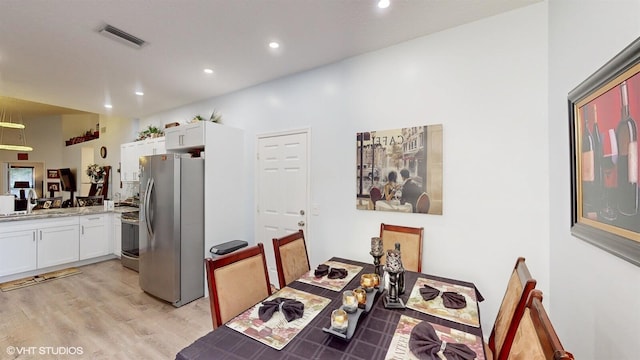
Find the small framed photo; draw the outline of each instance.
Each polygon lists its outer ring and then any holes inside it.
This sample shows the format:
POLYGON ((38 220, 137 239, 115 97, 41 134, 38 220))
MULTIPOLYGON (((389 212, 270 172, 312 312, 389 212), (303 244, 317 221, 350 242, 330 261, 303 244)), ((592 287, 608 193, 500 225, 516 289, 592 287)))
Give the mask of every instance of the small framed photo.
POLYGON ((60 177, 58 169, 47 169, 47 178, 50 179, 59 179, 60 177))
POLYGON ((60 184, 57 182, 47 182, 47 187, 48 191, 60 191, 60 184))

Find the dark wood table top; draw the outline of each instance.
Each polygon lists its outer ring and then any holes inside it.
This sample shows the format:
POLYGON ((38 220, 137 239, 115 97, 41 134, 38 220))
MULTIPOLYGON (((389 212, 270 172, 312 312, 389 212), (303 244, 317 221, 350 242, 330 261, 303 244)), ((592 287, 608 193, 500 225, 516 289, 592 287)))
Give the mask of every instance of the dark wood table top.
MULTIPOLYGON (((295 280, 289 287, 332 299, 331 303, 319 314, 288 344, 280 351, 272 348, 226 326, 222 326, 200 338, 177 354, 177 360, 224 359, 298 359, 302 360, 319 359, 384 359, 386 355, 401 316, 404 315, 442 325, 478 336, 482 339, 482 329, 450 321, 410 309, 395 310, 384 308, 383 299, 384 294, 378 297, 370 312, 360 318, 357 328, 351 340, 346 342, 323 331, 322 328, 329 327, 331 311, 342 306, 341 292, 333 291, 295 280)), ((444 278, 416 272, 405 272, 406 293, 400 297, 406 302, 416 281, 420 277, 443 281, 475 288, 473 283, 444 278)), ((341 258, 334 258, 330 260, 362 266, 361 274, 374 272, 374 265, 341 258)), ((357 275, 344 289, 353 289, 359 286, 360 275, 357 275)), ((476 288, 477 302, 484 300, 476 288)))

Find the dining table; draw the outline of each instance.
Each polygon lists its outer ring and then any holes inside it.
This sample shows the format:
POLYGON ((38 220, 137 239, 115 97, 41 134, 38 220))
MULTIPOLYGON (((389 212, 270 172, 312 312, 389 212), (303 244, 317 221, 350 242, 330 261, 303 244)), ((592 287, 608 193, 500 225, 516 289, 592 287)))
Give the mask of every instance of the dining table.
POLYGON ((331 327, 331 312, 341 307, 343 299, 342 294, 344 290, 351 290, 360 286, 361 275, 375 272, 374 264, 334 256, 328 262, 362 267, 340 291, 318 286, 301 278, 287 285, 283 290, 300 291, 328 299, 326 305, 289 341, 280 349, 269 346, 228 325, 234 320, 211 331, 177 353, 176 360, 229 359, 305 359, 403 359, 410 358, 407 342, 408 336, 407 329, 422 321, 428 321, 436 330, 445 332, 450 343, 455 339, 472 343, 478 360, 485 359, 479 304, 484 299, 473 283, 434 275, 409 271, 404 272, 405 293, 398 296, 407 307, 399 309, 385 307, 383 299, 389 293, 385 291, 376 296, 370 310, 359 317, 355 329, 350 339, 345 339, 327 332, 326 329, 331 327), (447 309, 429 309, 421 299, 415 300, 416 290, 424 284, 441 285, 450 289, 468 289, 465 296, 469 301, 464 315, 458 319, 447 316, 447 309))

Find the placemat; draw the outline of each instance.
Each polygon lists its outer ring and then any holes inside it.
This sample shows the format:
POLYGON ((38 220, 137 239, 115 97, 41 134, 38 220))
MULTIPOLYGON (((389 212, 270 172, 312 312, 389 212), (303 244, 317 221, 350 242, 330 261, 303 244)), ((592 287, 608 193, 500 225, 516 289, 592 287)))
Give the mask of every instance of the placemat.
POLYGON ((480 327, 478 312, 478 308, 475 289, 468 287, 425 278, 418 278, 407 301, 406 307, 428 314, 463 324, 475 327, 480 327), (443 292, 448 291, 456 292, 464 296, 466 300, 467 306, 462 309, 449 309, 444 306, 441 295, 430 301, 425 301, 420 294, 419 289, 425 284, 433 287, 443 292))
MULTIPOLYGON (((402 315, 399 321, 393 337, 388 351, 384 360, 415 360, 419 359, 409 350, 409 341, 412 329, 423 320, 416 319, 408 316, 402 315)), ((477 354, 476 360, 485 360, 482 339, 475 335, 441 325, 430 323, 433 327, 440 340, 450 343, 461 343, 465 344, 477 354)))
POLYGON ((302 318, 287 322, 283 315, 278 311, 266 322, 259 320, 258 311, 262 303, 257 304, 228 322, 226 326, 278 350, 282 349, 330 303, 330 299, 315 295, 288 287, 284 287, 276 293, 264 300, 269 300, 279 297, 294 299, 302 302, 305 306, 302 318))
POLYGON ((326 276, 316 278, 314 275, 315 268, 300 277, 297 281, 306 283, 331 290, 336 291, 341 291, 363 268, 360 266, 333 261, 327 261, 323 263, 327 265, 331 268, 342 268, 348 270, 348 275, 343 279, 330 279, 326 276))

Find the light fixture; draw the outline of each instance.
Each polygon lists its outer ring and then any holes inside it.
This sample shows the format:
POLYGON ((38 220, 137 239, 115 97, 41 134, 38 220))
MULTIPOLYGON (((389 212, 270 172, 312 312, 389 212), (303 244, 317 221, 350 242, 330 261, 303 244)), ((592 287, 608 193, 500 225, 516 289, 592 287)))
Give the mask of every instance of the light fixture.
POLYGON ((269 43, 269 47, 273 49, 276 49, 280 47, 280 44, 277 42, 273 41, 269 43))
POLYGON ((111 109, 112 107, 112 105, 110 104, 105 104, 104 107, 108 109, 111 109))
POLYGON ((143 96, 144 94, 144 92, 140 91, 136 91, 135 94, 139 96, 143 96))
POLYGON ((208 74, 213 74, 213 70, 208 68, 206 68, 205 67, 204 72, 208 74))
POLYGON ((390 5, 390 0, 380 0, 377 5, 378 7, 379 8, 384 9, 389 7, 390 5))
POLYGON ((25 126, 21 123, 15 123, 11 121, 11 116, 8 121, 4 121, 6 120, 6 112, 7 111, 3 110, 2 118, 0 122, 0 150, 21 151, 31 151, 34 149, 32 147, 26 146, 26 136, 24 130, 25 126), (4 134, 5 128, 9 129, 12 131, 19 131, 18 138, 21 140, 22 144, 4 144, 4 134))

